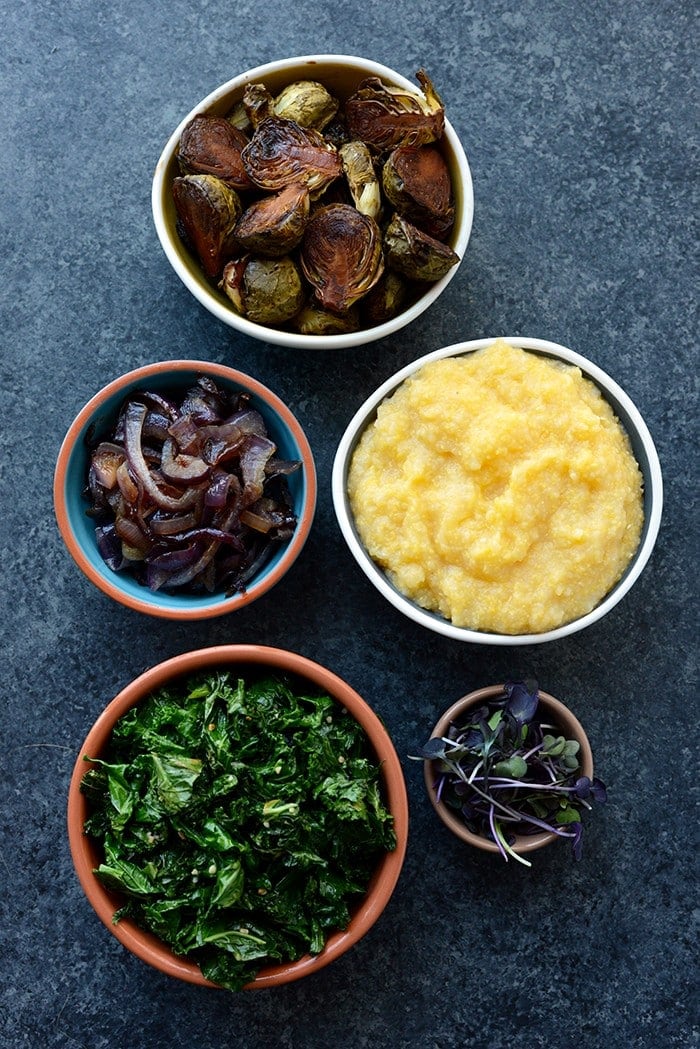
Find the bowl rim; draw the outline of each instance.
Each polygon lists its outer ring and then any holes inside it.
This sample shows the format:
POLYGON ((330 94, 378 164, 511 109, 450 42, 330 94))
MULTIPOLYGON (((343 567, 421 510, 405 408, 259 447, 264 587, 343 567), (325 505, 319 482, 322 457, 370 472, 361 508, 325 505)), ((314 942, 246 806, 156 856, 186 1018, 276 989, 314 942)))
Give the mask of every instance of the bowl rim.
POLYGON ((68 789, 67 824, 70 851, 75 870, 86 897, 102 922, 120 942, 139 958, 168 975, 202 986, 220 987, 204 977, 196 964, 177 957, 156 937, 140 929, 128 918, 112 923, 118 897, 104 888, 92 872, 83 827, 88 805, 78 786, 89 767, 82 755, 98 756, 107 740, 113 724, 129 709, 163 684, 212 666, 264 666, 304 678, 326 691, 337 702, 346 707, 364 730, 379 762, 388 806, 393 816, 397 843, 395 851, 387 852, 375 871, 366 896, 355 911, 350 928, 332 934, 319 955, 305 955, 296 961, 266 966, 245 989, 265 988, 291 982, 321 969, 346 952, 368 932, 385 909, 398 881, 406 854, 408 831, 408 798, 402 767, 388 731, 370 705, 345 681, 329 669, 300 654, 288 650, 253 644, 217 645, 179 654, 147 669, 123 687, 97 717, 77 753, 68 789))
MULTIPOLYGON (((580 744, 580 773, 592 779, 594 771, 592 750, 586 732, 581 723, 568 706, 550 694, 538 688, 538 696, 543 706, 552 713, 557 723, 567 734, 567 738, 576 739, 580 744)), ((487 852, 501 853, 496 843, 470 831, 462 821, 437 798, 432 775, 433 761, 426 759, 423 763, 424 783, 433 809, 446 827, 465 842, 487 852)), ((504 694, 505 683, 480 688, 469 693, 454 702, 439 718, 432 730, 430 738, 443 735, 451 722, 469 708, 481 702, 504 694)), ((559 836, 551 831, 530 835, 517 835, 513 850, 520 855, 536 850, 557 840, 559 836)))
MULTIPOLYGON (((339 442, 332 469, 332 496, 336 517, 342 534, 356 562, 370 581, 394 607, 415 622, 449 638, 471 643, 510 646, 538 644, 561 639, 592 625, 613 608, 629 591, 650 558, 660 527, 663 503, 663 483, 659 458, 651 435, 641 414, 625 391, 601 368, 580 354, 551 341, 523 336, 492 336, 456 343, 431 352, 409 363, 387 379, 365 400, 350 420, 339 442), (624 409, 642 444, 649 466, 649 514, 645 516, 645 533, 626 573, 593 610, 561 626, 541 633, 507 635, 459 627, 419 606, 395 589, 383 572, 372 560, 356 534, 347 496, 347 476, 350 458, 358 439, 379 405, 406 379, 428 363, 448 357, 467 355, 502 340, 515 347, 552 357, 579 367, 584 376, 594 381, 603 394, 610 394, 624 409)), ((626 432, 628 427, 621 422, 626 432)))
POLYGON ((54 510, 60 534, 73 559, 86 577, 106 595, 127 607, 142 613, 171 620, 192 621, 224 615, 243 607, 264 594, 281 579, 300 554, 309 535, 315 512, 317 496, 317 479, 314 458, 308 439, 296 417, 280 397, 252 376, 223 364, 198 360, 182 359, 156 362, 136 368, 111 381, 90 398, 72 422, 61 444, 54 473, 53 492, 54 510), (121 391, 152 378, 167 382, 168 373, 197 372, 219 378, 253 393, 281 418, 292 434, 300 450, 306 492, 296 529, 276 566, 260 581, 251 585, 245 592, 221 599, 221 595, 212 595, 211 602, 190 608, 164 607, 146 593, 143 598, 131 595, 121 588, 116 572, 114 579, 98 572, 84 552, 74 530, 66 497, 68 467, 74 450, 84 428, 104 403, 121 391))
POLYGON ((319 54, 293 57, 271 61, 241 73, 215 88, 189 111, 167 140, 155 167, 151 190, 151 209, 158 238, 168 261, 181 281, 202 306, 223 323, 253 338, 289 348, 302 349, 341 349, 361 346, 393 334, 412 322, 432 305, 456 274, 462 261, 470 238, 473 221, 474 205, 473 183, 469 164, 464 149, 452 124, 446 118, 444 138, 453 154, 462 185, 462 218, 453 247, 461 261, 436 282, 413 304, 394 318, 374 327, 355 332, 330 335, 308 335, 281 330, 253 322, 237 314, 214 296, 203 282, 195 280, 181 259, 175 245, 176 233, 169 228, 162 205, 167 169, 174 156, 182 131, 192 118, 249 82, 302 65, 336 64, 350 67, 358 65, 363 76, 374 75, 414 92, 420 92, 420 87, 393 69, 373 60, 345 54, 319 54))

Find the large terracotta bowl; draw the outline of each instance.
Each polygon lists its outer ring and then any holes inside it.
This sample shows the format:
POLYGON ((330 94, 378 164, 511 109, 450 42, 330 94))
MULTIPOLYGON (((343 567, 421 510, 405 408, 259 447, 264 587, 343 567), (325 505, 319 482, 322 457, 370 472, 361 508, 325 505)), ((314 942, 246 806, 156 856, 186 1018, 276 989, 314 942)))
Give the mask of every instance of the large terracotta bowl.
POLYGON ((397 843, 395 850, 386 853, 375 869, 364 898, 356 908, 347 928, 331 935, 320 954, 303 956, 296 961, 264 968, 247 987, 251 989, 271 987, 297 980, 324 967, 342 955, 361 939, 380 917, 396 886, 405 856, 408 826, 408 802, 401 765, 387 730, 368 704, 343 680, 326 668, 300 655, 280 649, 253 645, 230 645, 198 650, 174 657, 148 670, 130 683, 113 699, 91 728, 78 754, 69 788, 67 823, 71 853, 76 871, 85 894, 103 923, 120 942, 142 960, 169 975, 194 984, 216 986, 203 977, 198 966, 176 955, 158 938, 124 918, 114 925, 112 919, 121 902, 119 895, 108 891, 93 873, 101 858, 98 846, 82 832, 89 808, 80 788, 81 779, 90 766, 83 757, 99 758, 107 744, 115 722, 131 708, 163 685, 193 673, 230 668, 272 671, 289 675, 326 692, 353 716, 364 730, 379 763, 386 804, 393 816, 397 843))

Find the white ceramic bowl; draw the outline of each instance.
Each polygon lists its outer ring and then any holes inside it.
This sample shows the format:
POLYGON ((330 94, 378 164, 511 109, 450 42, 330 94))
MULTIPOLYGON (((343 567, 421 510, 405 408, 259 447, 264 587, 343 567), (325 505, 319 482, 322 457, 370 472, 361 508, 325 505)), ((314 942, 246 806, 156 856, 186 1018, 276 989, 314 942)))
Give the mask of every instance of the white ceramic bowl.
MULTIPOLYGON (((417 83, 378 63, 358 57, 339 55, 315 55, 280 60, 246 71, 217 88, 194 107, 182 120, 169 139, 157 164, 152 185, 152 210, 157 233, 164 251, 174 270, 195 298, 220 321, 252 337, 283 346, 310 349, 329 349, 359 346, 392 334, 414 320, 436 300, 456 273, 459 266, 454 266, 442 279, 433 284, 414 302, 390 321, 358 332, 333 335, 306 335, 254 323, 236 314, 225 295, 210 284, 197 262, 186 249, 176 231, 176 217, 171 190, 172 179, 178 174, 176 151, 183 130, 194 116, 201 113, 226 114, 241 99, 246 85, 261 79, 273 94, 295 80, 310 79, 319 81, 340 99, 349 97, 364 77, 377 76, 388 84, 419 92, 417 83)), ((442 146, 451 175, 455 200, 455 223, 448 243, 462 260, 470 236, 473 214, 473 188, 468 162, 458 137, 450 123, 446 120, 442 146)), ((436 68, 432 73, 439 91, 439 72, 436 68)), ((443 100, 447 114, 450 108, 448 98, 443 100)))
POLYGON ((433 352, 409 364, 384 382, 362 405, 350 422, 339 444, 334 463, 332 479, 333 502, 339 525, 350 550, 361 568, 380 593, 398 610, 419 624, 453 639, 476 643, 511 646, 540 643, 559 639, 583 629, 600 619, 612 609, 632 587, 649 559, 660 527, 663 498, 662 476, 658 457, 652 438, 640 413, 626 393, 600 368, 572 350, 544 340, 517 337, 504 340, 515 346, 578 366, 583 374, 597 385, 629 436, 644 482, 644 522, 639 546, 624 575, 598 605, 588 613, 560 627, 540 633, 512 635, 484 632, 456 626, 440 615, 424 609, 401 593, 369 556, 356 531, 347 493, 347 478, 350 461, 361 434, 375 418, 378 405, 395 391, 402 382, 429 362, 447 357, 464 355, 490 345, 496 339, 488 338, 456 344, 433 352))

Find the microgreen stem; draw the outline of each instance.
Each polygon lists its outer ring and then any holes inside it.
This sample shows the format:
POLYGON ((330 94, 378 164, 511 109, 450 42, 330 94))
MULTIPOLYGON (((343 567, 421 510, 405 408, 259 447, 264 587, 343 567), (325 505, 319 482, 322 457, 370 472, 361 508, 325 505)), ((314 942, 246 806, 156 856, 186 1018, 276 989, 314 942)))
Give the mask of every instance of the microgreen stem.
POLYGON ((532 862, 517 854, 506 840, 498 823, 495 821, 494 826, 497 844, 500 844, 505 852, 518 862, 528 867, 532 866, 532 862))

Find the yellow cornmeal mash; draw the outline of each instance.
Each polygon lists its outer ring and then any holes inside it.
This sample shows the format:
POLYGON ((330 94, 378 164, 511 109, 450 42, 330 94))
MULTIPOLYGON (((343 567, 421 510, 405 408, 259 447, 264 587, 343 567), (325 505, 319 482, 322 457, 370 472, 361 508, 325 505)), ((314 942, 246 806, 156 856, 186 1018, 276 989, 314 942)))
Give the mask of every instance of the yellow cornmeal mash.
POLYGON ((504 634, 539 633, 562 625, 592 610, 620 578, 638 546, 643 522, 642 478, 625 432, 596 386, 575 367, 522 351, 500 340, 481 351, 427 363, 379 406, 376 421, 364 431, 352 459, 347 486, 356 525, 365 549, 401 592, 425 608, 441 613, 455 625, 504 634))

